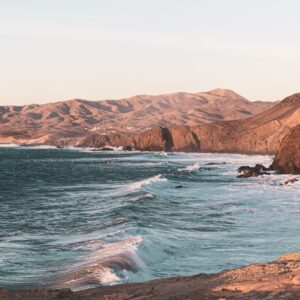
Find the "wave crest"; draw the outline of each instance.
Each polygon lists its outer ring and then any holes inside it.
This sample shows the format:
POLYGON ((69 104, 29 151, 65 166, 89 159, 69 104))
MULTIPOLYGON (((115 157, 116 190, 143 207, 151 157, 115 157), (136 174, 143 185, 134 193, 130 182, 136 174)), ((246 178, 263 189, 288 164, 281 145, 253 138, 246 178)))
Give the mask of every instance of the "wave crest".
POLYGON ((160 181, 167 181, 167 179, 162 177, 162 175, 160 174, 157 175, 140 181, 138 181, 127 185, 127 188, 131 190, 137 190, 142 188, 143 186, 152 184, 152 183, 160 181))
POLYGON ((187 172, 192 172, 200 169, 201 167, 200 163, 194 163, 193 165, 185 166, 187 167, 178 169, 178 171, 187 172))
POLYGON ((58 288, 70 288, 73 290, 82 290, 99 284, 106 285, 120 282, 122 279, 118 274, 118 272, 127 271, 135 272, 139 269, 143 267, 143 263, 137 254, 138 247, 142 241, 142 236, 132 236, 124 239, 120 241, 108 243, 101 241, 90 241, 82 245, 81 248, 85 249, 98 248, 85 258, 70 270, 65 272, 60 276, 59 283, 54 286, 58 288))

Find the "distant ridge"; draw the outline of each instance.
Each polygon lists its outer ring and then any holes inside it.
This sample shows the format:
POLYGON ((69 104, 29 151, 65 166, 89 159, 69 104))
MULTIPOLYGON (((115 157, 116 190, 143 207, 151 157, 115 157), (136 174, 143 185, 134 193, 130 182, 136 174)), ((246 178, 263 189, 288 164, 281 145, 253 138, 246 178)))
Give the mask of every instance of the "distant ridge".
POLYGON ((232 120, 250 117, 273 106, 273 102, 251 102, 233 91, 226 89, 216 89, 208 92, 190 93, 181 92, 155 96, 147 95, 140 95, 129 98, 118 100, 91 101, 79 99, 39 105, 35 104, 22 106, 0 106, 0 143, 54 143, 76 145, 86 136, 92 132, 96 132, 100 134, 128 133, 142 132, 152 127, 178 125, 195 126, 202 123, 209 123, 215 121, 232 120))
POLYGON ((157 127, 136 135, 103 136, 99 135, 91 135, 84 140, 83 146, 96 147, 101 147, 105 145, 119 146, 124 145, 130 146, 136 149, 141 150, 170 151, 205 152, 216 152, 256 154, 274 154, 277 150, 283 138, 291 129, 300 123, 300 93, 288 97, 276 105, 254 116, 243 119, 227 121, 217 121, 209 123, 203 123, 193 126, 179 126, 157 127))

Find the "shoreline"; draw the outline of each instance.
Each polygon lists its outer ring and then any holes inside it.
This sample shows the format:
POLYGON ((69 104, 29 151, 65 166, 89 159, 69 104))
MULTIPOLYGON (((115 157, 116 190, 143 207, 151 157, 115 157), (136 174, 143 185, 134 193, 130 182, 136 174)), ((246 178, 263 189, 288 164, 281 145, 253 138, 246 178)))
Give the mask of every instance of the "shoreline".
POLYGON ((235 269, 223 271, 219 273, 209 275, 205 274, 201 274, 189 276, 160 279, 139 283, 134 283, 100 287, 74 292, 68 289, 55 290, 53 289, 32 289, 12 290, 0 288, 0 300, 14 300, 19 299, 34 300, 39 299, 52 300, 56 299, 65 300, 82 300, 87 299, 96 300, 154 299, 159 300, 175 299, 179 300, 194 299, 241 299, 245 300, 270 299, 300 299, 300 253, 293 253, 291 254, 286 254, 269 263, 254 264, 235 269))
MULTIPOLYGON (((300 253, 285 255, 270 263, 261 263, 209 275, 205 274, 153 280, 148 282, 124 284, 111 286, 105 286, 74 292, 68 289, 64 289, 54 290, 50 288, 34 288, 14 290, 4 289, 0 288, 0 300, 23 299, 31 300, 36 299, 59 299, 63 300, 100 299, 110 300, 137 299, 223 299, 300 299, 300 253)), ((48 147, 48 145, 32 145, 28 147, 40 146, 44 146, 48 147)), ((194 152, 198 155, 202 152, 194 152)))
POLYGON ((90 150, 90 152, 126 152, 155 153, 165 153, 188 154, 199 154, 203 153, 214 154, 226 154, 256 156, 256 155, 269 156, 275 156, 276 152, 250 152, 244 151, 246 152, 240 151, 242 152, 234 151, 168 151, 146 150, 140 150, 135 149, 129 150, 113 149, 117 147, 109 146, 98 148, 87 147, 73 146, 61 146, 50 144, 23 144, 9 143, 11 144, 4 143, 0 143, 0 148, 30 148, 43 149, 43 147, 47 147, 55 149, 63 149, 67 150, 70 149, 81 150, 79 149, 86 150, 90 150), (111 150, 107 150, 107 147, 111 147, 111 150))

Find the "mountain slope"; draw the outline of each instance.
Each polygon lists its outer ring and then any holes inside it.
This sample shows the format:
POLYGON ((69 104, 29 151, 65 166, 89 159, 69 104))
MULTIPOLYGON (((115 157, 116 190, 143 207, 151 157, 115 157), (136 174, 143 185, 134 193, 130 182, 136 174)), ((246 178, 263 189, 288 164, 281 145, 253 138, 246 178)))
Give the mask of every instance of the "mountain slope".
POLYGON ((217 89, 208 92, 192 94, 188 93, 178 93, 155 96, 141 95, 126 99, 116 100, 90 101, 77 99, 41 105, 15 106, 0 106, 0 143, 59 143, 76 144, 85 136, 91 132, 96 132, 100 134, 123 133, 130 133, 141 132, 155 126, 187 125, 194 126, 200 123, 208 123, 213 121, 232 120, 250 117, 273 106, 273 102, 251 102, 231 90, 217 89))
POLYGON ((293 127, 300 123, 300 93, 289 97, 273 107, 259 114, 249 118, 230 121, 220 121, 209 123, 204 123, 194 126, 174 126, 155 128, 136 135, 120 135, 106 136, 94 135, 86 138, 82 145, 92 147, 101 147, 106 145, 119 146, 124 144, 140 150, 173 151, 230 152, 243 153, 252 153, 271 154, 275 153, 282 139, 289 131, 293 127))

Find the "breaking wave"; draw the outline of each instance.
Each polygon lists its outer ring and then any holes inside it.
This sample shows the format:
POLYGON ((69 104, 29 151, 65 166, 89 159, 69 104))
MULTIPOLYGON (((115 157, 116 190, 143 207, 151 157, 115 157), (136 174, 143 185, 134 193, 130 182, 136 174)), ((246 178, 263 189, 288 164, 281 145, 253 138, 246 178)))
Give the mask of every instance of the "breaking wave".
POLYGON ((160 174, 157 175, 140 181, 138 181, 127 185, 127 188, 131 190, 137 190, 141 188, 146 185, 149 185, 156 182, 163 181, 167 181, 167 179, 162 177, 162 175, 160 174))
POLYGON ((179 168, 178 171, 187 172, 191 172, 199 170, 201 167, 202 166, 198 163, 194 163, 193 165, 190 165, 184 168, 179 168))
POLYGON ((13 148, 20 147, 20 145, 16 144, 0 144, 0 148, 13 148))
POLYGON ((150 193, 143 193, 141 194, 136 196, 131 199, 133 201, 138 201, 144 199, 149 199, 154 198, 154 195, 150 193))
POLYGON ((142 241, 142 236, 132 236, 119 241, 106 243, 106 242, 93 240, 80 245, 79 247, 86 250, 90 249, 94 250, 87 256, 70 270, 65 272, 60 276, 58 284, 54 284, 56 288, 70 288, 73 290, 80 290, 99 285, 107 285, 121 282, 124 277, 121 272, 125 271, 136 272, 145 265, 144 264, 137 254, 138 247, 142 241))

